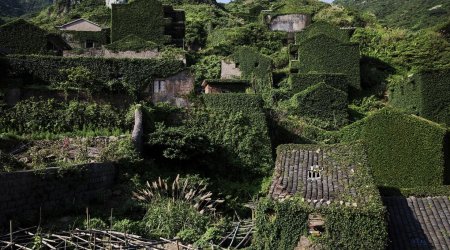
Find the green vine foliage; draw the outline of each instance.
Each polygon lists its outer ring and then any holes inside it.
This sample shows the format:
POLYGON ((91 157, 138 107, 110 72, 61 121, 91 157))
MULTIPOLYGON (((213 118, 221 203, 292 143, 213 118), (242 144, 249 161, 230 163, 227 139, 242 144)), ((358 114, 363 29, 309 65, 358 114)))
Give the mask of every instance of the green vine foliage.
POLYGON ((166 23, 167 25, 168 20, 164 18, 164 13, 163 6, 158 0, 136 0, 127 4, 113 5, 112 10, 111 35, 112 41, 114 42, 130 35, 135 35, 145 40, 161 44, 168 40, 164 34, 166 23))
POLYGON ((448 79, 450 79, 450 68, 445 70, 426 71, 418 73, 414 77, 406 79, 400 77, 399 81, 391 82, 389 89, 389 103, 393 106, 418 115, 439 123, 450 125, 450 96, 447 94, 450 93, 450 86, 448 83, 448 79))
POLYGON ((209 94, 204 96, 204 101, 208 111, 193 114, 193 119, 189 120, 187 125, 204 132, 209 138, 212 143, 223 148, 224 156, 231 165, 237 166, 258 173, 267 173, 271 167, 273 162, 270 141, 266 119, 261 107, 262 103, 261 98, 255 95, 239 94, 209 94))
POLYGON ((446 172, 444 165, 445 163, 445 144, 446 128, 440 125, 416 116, 405 114, 394 109, 390 108, 386 108, 373 113, 367 117, 344 128, 334 135, 342 141, 347 141, 364 140, 367 146, 368 158, 377 185, 385 187, 404 188, 411 188, 419 186, 439 186, 444 184, 446 172))
POLYGON ((22 19, 18 19, 18 20, 10 22, 0 26, 0 47, 9 50, 11 54, 37 54, 46 52, 47 41, 47 37, 48 33, 40 28, 22 19))
POLYGON ((125 122, 127 110, 119 110, 108 105, 91 104, 73 101, 66 103, 59 103, 52 99, 44 100, 29 99, 17 103, 13 108, 5 110, 1 110, 0 125, 0 132, 12 132, 20 134, 31 134, 37 132, 45 132, 58 133, 71 132, 90 129, 94 130, 99 129, 108 129, 113 130, 118 129, 123 131, 128 129, 131 126, 125 122))
POLYGON ((347 109, 348 99, 347 93, 321 82, 314 85, 296 94, 287 102, 288 106, 287 108, 289 113, 302 117, 313 119, 317 119, 321 122, 315 124, 313 120, 311 123, 325 129, 336 129, 348 123, 348 113, 347 109))
POLYGON ((304 30, 301 32, 297 33, 295 39, 297 44, 299 45, 303 43, 307 40, 318 35, 323 34, 321 35, 326 35, 339 41, 345 43, 350 41, 350 39, 351 35, 349 30, 343 30, 327 22, 320 21, 316 22, 315 22, 309 26, 304 30))
POLYGON ((302 60, 297 62, 294 68, 301 73, 339 73, 344 74, 348 77, 349 89, 351 91, 356 91, 361 89, 360 78, 360 56, 359 47, 357 44, 349 43, 343 43, 338 40, 323 34, 320 34, 307 40, 299 45, 298 58, 302 60))
POLYGON ((88 69, 92 75, 95 75, 95 80, 102 86, 96 86, 97 89, 101 88, 105 90, 123 91, 134 97, 139 97, 139 92, 153 82, 154 78, 168 77, 182 71, 185 67, 182 61, 170 59, 116 59, 94 58, 69 58, 49 56, 10 56, 5 59, 12 73, 29 75, 36 81, 46 84, 58 84, 67 80, 67 75, 64 70, 80 67, 88 69))
POLYGON ((115 42, 105 46, 106 48, 115 52, 124 51, 133 51, 137 52, 149 50, 156 50, 160 47, 156 43, 149 41, 147 41, 135 35, 129 35, 115 42))
POLYGON ((260 54, 255 48, 243 46, 236 49, 234 53, 231 57, 234 59, 235 63, 239 64, 239 67, 242 72, 242 77, 251 81, 252 84, 257 93, 267 93, 272 87, 272 76, 271 72, 272 68, 272 61, 270 57, 260 54))

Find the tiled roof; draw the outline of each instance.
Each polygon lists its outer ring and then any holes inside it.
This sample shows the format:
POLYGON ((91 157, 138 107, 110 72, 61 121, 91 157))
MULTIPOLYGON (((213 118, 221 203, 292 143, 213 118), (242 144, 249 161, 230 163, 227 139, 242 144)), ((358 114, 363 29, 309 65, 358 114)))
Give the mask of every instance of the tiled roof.
POLYGON ((448 197, 419 198, 413 197, 408 198, 398 197, 388 197, 383 199, 389 214, 389 236, 391 241, 388 249, 450 249, 450 202, 448 197))
POLYGON ((362 168, 356 164, 350 163, 344 166, 337 163, 336 159, 340 158, 338 152, 330 148, 324 150, 319 146, 306 149, 300 149, 302 148, 278 150, 276 167, 269 194, 273 199, 283 199, 291 196, 298 195, 315 207, 325 206, 334 201, 342 203, 352 206, 358 206, 354 202, 349 203, 340 199, 344 196, 356 198, 358 194, 353 184, 355 177, 355 172, 362 168), (312 167, 320 172, 320 177, 312 178, 307 177, 312 167))

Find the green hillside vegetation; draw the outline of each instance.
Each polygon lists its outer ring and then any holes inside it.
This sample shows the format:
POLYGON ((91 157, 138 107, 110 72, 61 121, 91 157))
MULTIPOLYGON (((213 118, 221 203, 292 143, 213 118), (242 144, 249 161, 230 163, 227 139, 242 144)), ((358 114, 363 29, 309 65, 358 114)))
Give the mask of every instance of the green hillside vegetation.
POLYGON ((380 22, 382 24, 389 27, 398 27, 416 30, 435 26, 439 24, 447 21, 450 14, 450 2, 443 0, 436 0, 432 1, 424 0, 398 0, 394 1, 372 0, 336 0, 334 4, 340 4, 346 7, 362 12, 370 12, 374 14, 380 22))
MULTIPOLYGON (((56 1, 35 14, 0 25, 0 173, 23 169, 42 169, 57 164, 65 166, 89 162, 89 154, 97 153, 102 162, 114 162, 118 168, 117 181, 108 200, 100 199, 91 207, 93 227, 108 228, 152 239, 167 238, 209 249, 233 231, 233 221, 240 219, 255 222, 256 237, 244 247, 251 249, 292 249, 297 245, 299 236, 308 234, 308 216, 312 211, 301 197, 288 197, 282 203, 268 198, 276 157, 280 150, 306 149, 307 145, 291 144, 315 144, 328 149, 343 147, 340 152, 365 168, 356 185, 369 192, 349 190, 368 203, 351 204, 351 195, 345 193, 326 208, 317 210, 326 217, 323 236, 309 235, 312 241, 332 249, 385 249, 387 231, 384 208, 378 191, 395 190, 397 195, 450 195, 449 136, 450 126, 450 39, 449 3, 443 0, 429 1, 338 0, 332 5, 316 0, 236 0, 223 5, 213 0, 135 0, 126 5, 115 5, 112 10, 106 7, 104 0, 82 0, 78 1, 56 1), (78 56, 49 56, 48 35, 61 33, 56 26, 84 17, 107 29, 94 33, 95 39, 80 31, 72 45, 81 45, 82 49, 74 49, 78 56), (295 34, 272 30, 265 17, 292 13, 309 14, 313 22, 306 29, 295 34), (115 52, 152 50, 160 54, 150 59, 93 57, 93 51, 109 56, 108 51, 90 49, 86 40, 94 40, 96 46, 115 52), (136 111, 142 111, 142 142, 136 151, 129 140, 136 111), (185 11, 186 33, 182 44, 170 43, 174 30, 165 27, 182 25, 182 12, 174 12, 163 3, 185 11), (78 154, 60 143, 75 137, 85 141, 78 154), (221 79, 222 61, 231 62, 229 79, 221 79), (6 154, 27 146, 27 157, 6 154), (88 143, 96 138, 109 146, 98 149, 88 143), (38 142, 52 146, 42 151, 33 144, 38 142), (185 191, 203 195, 190 198, 179 194, 185 191), (208 208, 196 202, 218 202, 208 208), (234 74, 234 66, 240 69, 240 74, 234 74), (56 154, 45 154, 57 147, 56 154)), ((67 229, 67 225, 86 229, 85 221, 68 213, 63 225, 45 217, 43 228, 67 229)), ((13 6, 8 0, 0 4, 0 15, 16 16, 28 13, 22 12, 23 6, 13 6)), ((307 162, 319 167, 321 159, 309 153, 307 162)), ((304 156, 289 156, 289 161, 297 162, 304 156)), ((86 207, 69 213, 84 215, 86 207)))

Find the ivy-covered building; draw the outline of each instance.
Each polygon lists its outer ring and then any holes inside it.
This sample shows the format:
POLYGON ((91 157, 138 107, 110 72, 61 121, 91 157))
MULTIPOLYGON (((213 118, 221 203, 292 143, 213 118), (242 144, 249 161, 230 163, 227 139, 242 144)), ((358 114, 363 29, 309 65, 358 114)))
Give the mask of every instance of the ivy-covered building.
POLYGON ((420 72, 411 77, 406 81, 401 83, 393 84, 389 87, 389 103, 393 106, 423 117, 436 122, 450 125, 450 68, 445 70, 437 70, 420 72))
POLYGON ((326 249, 384 249, 387 241, 387 229, 385 221, 385 211, 378 191, 370 174, 367 158, 363 148, 360 144, 346 145, 298 145, 290 144, 279 146, 277 150, 277 159, 272 181, 269 191, 269 197, 261 200, 258 205, 256 216, 256 230, 255 241, 257 249, 291 249, 317 245, 326 249))
POLYGON ((6 54, 47 54, 62 55, 62 51, 70 48, 70 46, 62 40, 60 36, 48 32, 22 19, 19 19, 0 26, 0 49, 6 54))
POLYGON ((110 31, 108 28, 104 28, 97 24, 88 20, 80 18, 82 19, 77 19, 63 25, 57 27, 62 33, 62 35, 67 42, 73 48, 82 49, 101 48, 101 46, 109 43, 109 39, 110 31))
POLYGON ((154 42, 158 44, 173 44, 182 47, 185 33, 185 12, 182 10, 175 10, 172 6, 164 5, 159 0, 136 0, 127 4, 112 4, 112 11, 111 34, 111 40, 114 42, 130 35, 135 35, 145 40, 154 42))

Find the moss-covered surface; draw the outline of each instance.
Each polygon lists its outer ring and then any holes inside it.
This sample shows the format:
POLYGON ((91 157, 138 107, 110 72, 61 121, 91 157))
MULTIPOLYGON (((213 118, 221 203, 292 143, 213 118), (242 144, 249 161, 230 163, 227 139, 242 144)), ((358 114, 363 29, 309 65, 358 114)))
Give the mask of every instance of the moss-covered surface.
POLYGON ((157 44, 153 42, 149 41, 147 41, 135 35, 129 35, 119 40, 105 46, 108 50, 111 50, 115 52, 124 51, 132 51, 136 52, 152 50, 157 50, 160 46, 157 44))
POLYGON ((164 17, 163 5, 158 0, 136 0, 128 4, 112 5, 111 40, 114 42, 131 35, 135 35, 145 40, 152 41, 159 44, 165 43, 168 39, 164 34, 165 26, 168 21, 164 17))
POLYGON ((450 125, 450 69, 445 70, 433 71, 427 71, 421 72, 406 81, 391 85, 389 89, 389 96, 390 104, 395 107, 400 108, 436 122, 450 125))
POLYGON ((440 186, 444 184, 445 174, 449 172, 445 168, 445 139, 447 132, 446 128, 432 122, 419 117, 402 113, 393 109, 386 108, 373 114, 366 118, 343 129, 339 132, 337 137, 344 141, 351 141, 359 139, 363 139, 367 145, 369 160, 377 185, 387 187, 405 188, 423 186, 440 186))
POLYGON ((291 62, 291 68, 295 69, 300 73, 338 73, 345 74, 348 78, 349 87, 350 91, 360 90, 360 56, 359 47, 357 44, 347 43, 343 43, 338 40, 323 34, 319 34, 307 40, 299 45, 298 57, 299 61, 291 62))
POLYGON ((0 47, 7 50, 10 54, 34 54, 45 53, 47 50, 47 38, 48 32, 22 19, 19 19, 0 26, 0 47))
POLYGON ((294 95, 289 101, 289 105, 288 109, 290 114, 293 114, 298 116, 312 119, 316 119, 320 121, 321 127, 326 128, 338 128, 348 123, 348 111, 347 113, 348 98, 347 93, 332 87, 322 82, 320 82, 294 95))

